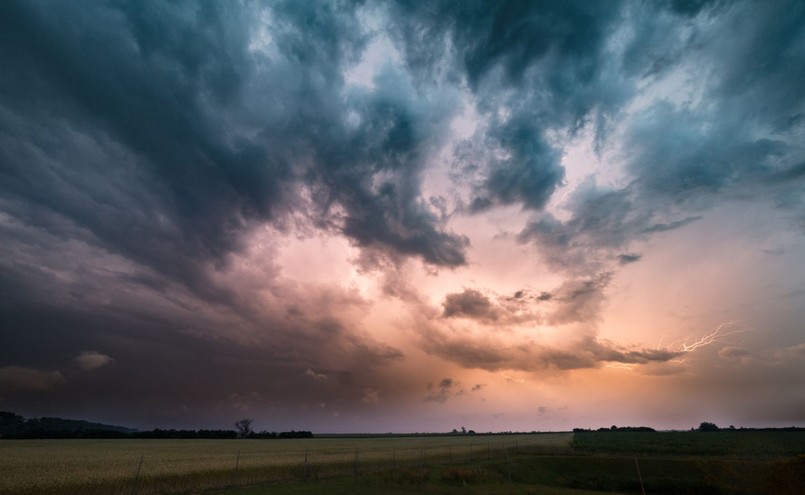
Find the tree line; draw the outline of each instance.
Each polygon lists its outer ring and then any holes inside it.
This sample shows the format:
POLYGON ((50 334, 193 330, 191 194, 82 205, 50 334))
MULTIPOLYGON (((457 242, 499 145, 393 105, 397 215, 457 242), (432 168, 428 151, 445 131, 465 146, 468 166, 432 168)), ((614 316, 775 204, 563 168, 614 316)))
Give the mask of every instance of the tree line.
MULTIPOLYGON (((691 428, 690 431, 708 432, 723 431, 799 431, 804 428, 794 426, 788 427, 766 428, 749 428, 743 427, 737 428, 732 425, 726 428, 722 428, 711 422, 701 422, 697 428, 691 428)), ((653 432, 657 430, 649 427, 641 426, 636 427, 630 426, 625 426, 619 427, 615 425, 608 428, 604 427, 596 429, 574 428, 573 432, 577 433, 594 431, 601 432, 615 431, 622 432, 653 432)))
POLYGON ((251 420, 248 421, 248 428, 243 429, 243 420, 235 422, 236 430, 212 429, 189 430, 185 429, 155 429, 146 431, 86 421, 47 417, 27 419, 12 412, 0 411, 0 439, 177 439, 231 439, 238 438, 263 439, 313 438, 311 431, 253 432, 251 428, 251 420))

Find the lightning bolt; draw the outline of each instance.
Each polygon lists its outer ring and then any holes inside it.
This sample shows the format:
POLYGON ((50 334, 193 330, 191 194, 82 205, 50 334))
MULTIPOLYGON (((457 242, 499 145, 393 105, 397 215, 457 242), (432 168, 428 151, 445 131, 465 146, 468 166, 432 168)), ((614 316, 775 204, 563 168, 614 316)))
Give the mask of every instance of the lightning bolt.
MULTIPOLYGON (((694 341, 690 342, 690 338, 680 340, 663 347, 662 344, 667 335, 662 335, 657 345, 657 350, 665 350, 679 354, 687 354, 705 346, 717 343, 726 344, 736 344, 723 339, 729 336, 749 331, 752 329, 742 327, 736 328, 740 323, 740 321, 729 321, 721 323, 713 330, 694 341)), ((621 369, 632 371, 635 365, 628 363, 612 362, 606 364, 605 368, 621 369)), ((682 364, 685 360, 683 358, 667 360, 669 363, 682 364)))
POLYGON ((688 353, 705 346, 715 343, 730 344, 730 342, 723 340, 726 337, 736 334, 748 331, 747 329, 741 328, 730 330, 730 328, 734 327, 740 323, 739 321, 732 321, 730 322, 724 322, 718 325, 714 330, 695 341, 690 343, 686 339, 675 344, 681 346, 675 351, 679 352, 688 353))
POLYGON ((554 207, 558 206, 566 197, 568 195, 568 191, 565 191, 563 195, 554 203, 550 206, 554 207))

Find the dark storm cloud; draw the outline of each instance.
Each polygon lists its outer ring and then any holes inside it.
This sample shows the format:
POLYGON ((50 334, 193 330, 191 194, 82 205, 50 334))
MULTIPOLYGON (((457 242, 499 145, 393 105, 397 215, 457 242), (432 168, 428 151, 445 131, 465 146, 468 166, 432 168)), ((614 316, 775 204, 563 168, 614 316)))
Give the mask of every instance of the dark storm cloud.
POLYGON ((603 273, 593 277, 569 279, 553 290, 536 293, 526 289, 520 290, 510 297, 500 296, 487 291, 490 295, 474 289, 465 288, 462 292, 447 294, 443 303, 442 317, 450 319, 455 318, 471 319, 483 324, 493 326, 532 324, 562 325, 577 322, 592 322, 597 320, 601 305, 605 299, 604 292, 611 279, 611 273, 603 273))
MULTIPOLYGON (((630 151, 629 170, 634 176, 638 207, 659 209, 674 205, 696 211, 730 196, 776 198, 777 205, 800 209, 803 201, 792 189, 801 189, 802 181, 797 171, 803 157, 801 116, 805 114, 805 95, 800 88, 805 72, 805 52, 803 42, 805 8, 799 1, 764 4, 752 2, 735 2, 716 5, 714 10, 682 9, 688 14, 709 17, 702 25, 685 22, 668 25, 669 33, 693 33, 684 53, 690 76, 703 80, 699 87, 703 104, 674 105, 667 101, 656 103, 640 111, 627 129, 626 146, 630 151)), ((656 52, 655 57, 669 55, 673 48, 665 44, 665 51, 656 52)), ((648 25, 664 21, 649 21, 648 25)))
POLYGON ((315 188, 314 199, 320 202, 325 219, 336 224, 360 246, 381 249, 404 256, 420 256, 428 263, 445 266, 457 266, 465 263, 464 250, 469 243, 465 237, 439 230, 440 219, 431 209, 429 202, 420 196, 419 182, 428 149, 439 135, 450 110, 445 102, 419 98, 412 87, 403 82, 406 76, 389 70, 377 78, 378 89, 366 95, 356 90, 354 111, 361 127, 341 136, 343 143, 336 137, 321 148, 319 159, 323 166, 309 172, 318 178, 324 189, 315 188), (348 213, 344 217, 332 211, 333 204, 341 205, 348 213))
POLYGON ((273 5, 268 33, 278 54, 271 56, 249 49, 260 33, 260 12, 229 5, 139 3, 122 6, 93 3, 79 13, 66 4, 4 3, 2 52, 11 76, 3 79, 4 195, 15 215, 31 223, 71 222, 88 231, 111 250, 174 275, 202 292, 210 283, 196 265, 203 262, 222 263, 227 253, 240 249, 241 233, 256 221, 271 221, 278 225, 302 204, 297 185, 308 184, 322 220, 354 239, 355 243, 405 256, 417 256, 434 265, 463 265, 466 239, 440 230, 439 222, 419 193, 420 174, 427 149, 448 109, 418 95, 398 74, 388 74, 375 91, 344 91, 343 71, 357 60, 365 41, 351 7, 326 4, 315 6, 289 2, 273 5), (343 209, 335 219, 333 206, 343 209), (348 123, 351 114, 358 125, 348 123))
POLYGON ((501 205, 518 205, 534 214, 517 239, 535 245, 551 267, 573 276, 554 290, 507 298, 469 289, 448 296, 420 336, 425 350, 468 367, 535 370, 594 367, 606 362, 641 364, 671 359, 661 351, 625 349, 589 336, 561 349, 526 343, 515 346, 456 330, 462 317, 486 324, 547 323, 557 325, 595 321, 609 277, 615 265, 638 262, 633 243, 685 226, 724 198, 764 197, 802 221, 805 52, 802 45, 805 8, 800 2, 422 2, 119 3, 11 2, 0 3, 0 238, 0 384, 15 403, 46 414, 48 399, 74 410, 104 401, 108 410, 120 411, 126 397, 135 396, 143 418, 180 417, 183 407, 203 412, 213 396, 227 412, 316 397, 317 402, 376 403, 398 382, 380 372, 405 358, 400 350, 377 340, 357 323, 370 305, 354 290, 322 287, 283 279, 271 238, 323 232, 346 236, 361 252, 354 262, 384 272, 386 292, 414 305, 419 301, 398 270, 409 257, 438 268, 467 266, 468 238, 446 226, 452 209, 478 214, 501 205), (626 140, 626 186, 584 184, 570 196, 567 219, 541 211, 564 181, 563 148, 588 129, 602 154, 615 127, 626 140), (456 209, 424 195, 427 166, 441 155, 453 121, 470 104, 479 120, 473 136, 455 147, 450 177, 462 188, 456 209), (366 56, 368 44, 387 35, 406 65, 379 64, 370 88, 350 83, 346 74, 366 56), (697 81, 695 94, 632 105, 653 82, 688 76, 697 81), (267 231, 264 251, 252 251, 251 238, 267 231))
POLYGON ((398 2, 392 11, 398 19, 391 28, 405 48, 404 55, 413 71, 427 78, 466 81, 477 102, 477 111, 488 120, 471 139, 459 146, 455 174, 472 185, 473 195, 468 202, 470 211, 479 212, 499 204, 519 204, 528 209, 541 209, 564 178, 564 170, 560 163, 561 153, 548 139, 548 132, 559 131, 573 133, 590 118, 600 123, 619 106, 628 92, 618 74, 607 69, 607 49, 604 42, 619 17, 620 5, 616 3, 564 2, 544 3, 510 1, 506 2, 430 2, 426 4, 398 2))
POLYGON ((578 187, 569 200, 568 207, 573 214, 568 220, 562 221, 545 212, 531 220, 518 235, 518 241, 522 243, 532 243, 538 247, 540 255, 547 263, 556 269, 574 274, 583 274, 607 268, 614 260, 621 261, 620 255, 632 241, 646 235, 646 231, 660 225, 668 226, 665 230, 683 226, 685 222, 663 223, 657 220, 658 214, 637 208, 630 189, 603 189, 591 181, 587 181, 578 187))
MULTIPOLYGON (((187 421, 216 422, 225 425, 247 404, 238 398, 259 394, 264 400, 255 403, 252 410, 266 412, 269 407, 297 407, 311 400, 341 403, 345 411, 362 403, 367 386, 377 390, 389 390, 389 381, 378 370, 403 358, 401 351, 333 323, 307 318, 305 307, 296 318, 263 318, 261 324, 274 330, 268 333, 238 318, 228 317, 212 311, 196 314, 176 308, 146 308, 138 304, 125 313, 114 307, 78 307, 56 309, 44 303, 34 307, 30 302, 24 307, 0 307, 2 327, 15 330, 15 335, 4 332, 0 340, 0 362, 11 364, 0 368, 0 381, 5 407, 34 414, 51 414, 56 403, 61 414, 84 415, 104 414, 124 419, 136 425, 187 426, 187 421), (238 330, 240 341, 221 336, 221 327, 238 330), (316 368, 315 377, 326 376, 333 379, 315 380, 306 373, 316 368), (83 347, 94 351, 75 352, 83 347), (132 405, 131 396, 139 399, 132 405)), ((304 425, 291 423, 293 417, 276 413, 275 420, 296 428, 304 425)), ((184 301, 193 308, 193 299, 184 301)))
POLYGON ((213 421, 235 413, 225 406, 221 412, 209 412, 211 402, 229 403, 232 394, 249 397, 253 392, 272 399, 261 403, 264 409, 277 404, 297 404, 309 397, 342 402, 344 409, 363 402, 365 387, 384 391, 392 386, 377 370, 404 359, 403 353, 360 330, 348 313, 365 311, 367 302, 349 290, 324 287, 301 287, 277 279, 272 266, 249 277, 234 273, 227 301, 200 300, 195 292, 168 276, 76 239, 63 239, 42 229, 23 225, 0 217, 0 284, 4 297, 0 298, 0 356, 4 404, 8 408, 38 414, 56 414, 51 408, 55 403, 64 414, 96 413, 93 407, 110 415, 161 425, 181 425, 182 408, 190 408, 186 414, 213 421), (334 378, 326 388, 303 379, 306 369, 326 370, 334 378), (138 407, 123 406, 132 395, 138 397, 138 407))
POLYGON ((15 366, 7 366, 0 369, 0 399, 4 398, 5 394, 23 391, 46 391, 58 386, 64 384, 65 380, 63 374, 57 371, 53 371, 49 372, 35 369, 15 366))
POLYGON ((428 384, 429 393, 423 400, 427 402, 432 402, 443 403, 452 397, 463 395, 465 392, 460 382, 455 381, 451 378, 444 378, 438 383, 437 387, 434 388, 432 384, 428 384))
POLYGON ((457 147, 457 175, 469 175, 476 170, 482 171, 483 176, 477 179, 473 185, 473 197, 469 205, 470 212, 477 213, 499 204, 522 204, 525 208, 538 209, 543 207, 551 195, 564 178, 564 170, 559 164, 559 153, 544 141, 540 131, 535 125, 533 116, 517 115, 504 123, 494 122, 486 132, 486 136, 475 135, 470 143, 463 143, 457 147))
POLYGON ((769 174, 772 161, 787 154, 788 147, 783 141, 765 138, 753 139, 747 135, 742 121, 722 123, 713 129, 710 114, 703 118, 678 111, 665 104, 660 104, 648 110, 633 124, 627 144, 633 151, 631 170, 637 178, 637 183, 645 194, 666 196, 673 201, 683 201, 698 195, 719 193, 732 186, 760 179, 769 174))
MULTIPOLYGON (((344 72, 359 61, 368 39, 351 3, 198 4, 193 2, 117 4, 97 2, 80 6, 43 2, 4 2, 0 8, 0 53, 5 63, 0 89, 0 226, 2 230, 3 354, 4 383, 46 383, 51 369, 67 370, 86 350, 78 365, 98 367, 97 374, 142 397, 148 408, 162 400, 180 410, 182 401, 204 402, 192 371, 158 380, 178 365, 209 378, 212 396, 298 398, 306 383, 293 387, 307 369, 322 369, 345 379, 320 392, 324 398, 363 401, 366 387, 381 391, 388 386, 373 370, 403 359, 403 353, 363 332, 346 312, 368 304, 346 291, 290 284, 277 278, 280 268, 267 261, 257 273, 239 271, 250 248, 245 239, 266 224, 279 233, 315 228, 345 235, 374 259, 397 261, 412 257, 437 266, 464 265, 467 238, 448 231, 420 190, 425 162, 449 122, 456 99, 449 90, 426 94, 408 83, 408 76, 389 67, 376 76, 374 89, 346 86, 344 72), (249 377, 232 389, 253 361, 262 378, 249 377), (116 366, 98 366, 100 355, 113 357, 116 366), (183 347, 199 354, 197 362, 181 351, 183 347), (154 348, 152 338, 172 341, 154 348), (38 348, 39 338, 53 344, 38 348), (219 351, 232 359, 218 360, 219 351)), ((64 404, 90 403, 107 389, 86 385, 64 404)), ((109 394, 108 408, 115 408, 116 394, 109 394)), ((82 387, 68 378, 69 387, 82 387)))
MULTIPOLYGON (((595 321, 598 317, 601 306, 605 299, 604 292, 611 279, 611 273, 604 273, 592 278, 567 280, 551 293, 550 300, 556 304, 556 309, 547 316, 546 322, 553 325, 577 322, 588 322, 595 321)), ((543 292, 539 297, 545 297, 543 292)))
POLYGON ((677 220, 666 223, 654 223, 646 227, 640 233, 650 234, 664 232, 674 230, 685 226, 700 219, 700 216, 693 216, 677 220))
MULTIPOLYGON (((622 111, 621 105, 636 95, 636 81, 650 83, 667 77, 681 77, 702 81, 683 91, 694 91, 683 105, 666 97, 637 110, 626 120, 624 145, 629 183, 623 188, 602 188, 588 182, 580 186, 567 206, 572 218, 563 221, 544 213, 536 215, 520 233, 520 241, 534 243, 544 259, 555 268, 575 273, 606 269, 625 260, 618 256, 633 243, 665 231, 681 228, 701 217, 698 213, 721 202, 751 198, 770 198, 779 208, 799 210, 803 207, 801 165, 805 95, 800 88, 805 60, 802 40, 805 10, 798 2, 781 2, 770 6, 751 2, 667 2, 663 4, 623 4, 620 24, 606 16, 595 16, 600 26, 586 41, 602 36, 586 56, 587 78, 568 79, 565 91, 544 80, 533 86, 570 106, 551 106, 551 100, 530 101, 531 88, 525 86, 512 94, 529 102, 523 107, 549 109, 550 118, 533 114, 530 122, 540 122, 540 129, 573 129, 568 115, 591 117, 597 145, 605 150, 612 117, 622 111), (603 51, 603 38, 620 35, 619 50, 603 51), (609 83, 623 78, 619 94, 607 91, 609 83), (619 67, 613 75, 607 67, 619 67), (574 94, 563 100, 564 91, 574 94)), ((489 187, 489 194, 477 196, 470 208, 481 209, 500 203, 520 202, 524 207, 538 209, 546 202, 530 202, 523 196, 517 199, 501 187, 489 187)), ((482 154, 458 150, 468 172, 484 169, 469 159, 482 154)), ((507 58, 503 42, 498 55, 490 63, 471 66, 485 69, 517 58, 507 58)), ((526 72, 510 71, 504 81, 527 80, 526 72)), ((547 147, 537 155, 554 164, 547 147)), ((492 118, 492 132, 502 132, 503 126, 492 118)), ((492 167, 484 184, 490 186, 496 173, 492 167)), ((566 67, 579 68, 574 54, 566 67)), ((541 189, 549 196, 562 177, 551 187, 541 189)), ((540 56, 537 50, 527 63, 536 63, 540 56)), ((480 80, 487 73, 480 69, 474 72, 480 80)), ((515 174, 516 167, 506 168, 504 174, 515 174)), ((519 181, 522 188, 530 182, 526 179, 519 181)), ((575 24, 566 23, 570 34, 575 24)))
POLYGON ((250 215, 268 215, 279 198, 278 179, 287 174, 279 169, 256 167, 257 151, 244 143, 230 148, 223 143, 221 128, 207 117, 203 95, 215 109, 239 87, 246 69, 242 49, 247 40, 229 21, 234 13, 220 12, 213 6, 190 9, 184 17, 180 8, 135 5, 130 12, 118 12, 101 4, 90 4, 80 15, 67 4, 44 5, 4 3, 4 33, 2 49, 13 77, 4 78, 4 128, 8 129, 3 150, 5 196, 25 202, 30 209, 54 212, 90 231, 111 248, 193 281, 193 260, 217 259, 236 246, 237 237, 232 235, 250 215), (183 44, 178 32, 194 40, 183 44))
POLYGON ((498 313, 489 298, 477 290, 469 289, 465 289, 463 292, 450 294, 446 295, 445 300, 442 304, 444 308, 443 316, 447 318, 454 317, 468 317, 483 320, 496 321, 498 318, 498 313))
POLYGON ((621 265, 625 265, 639 261, 642 257, 642 255, 634 253, 626 253, 624 254, 618 255, 618 260, 621 265))
MULTIPOLYGON (((723 103, 741 102, 718 116, 724 123, 714 127, 710 116, 656 105, 631 124, 629 135, 635 150, 630 168, 642 193, 686 197, 701 191, 717 192, 737 181, 761 178, 787 147, 783 139, 749 139, 742 115, 786 131, 802 112, 800 54, 796 51, 802 7, 757 9, 743 5, 712 10, 703 3, 668 3, 671 14, 627 6, 565 2, 546 5, 526 2, 389 4, 390 28, 412 72, 412 80, 390 68, 378 75, 374 90, 345 89, 343 71, 359 60, 368 38, 349 5, 302 5, 291 1, 271 6, 267 28, 258 13, 230 6, 137 4, 120 9, 95 3, 79 15, 68 6, 5 3, 3 51, 13 77, 5 78, 4 129, 5 189, 14 192, 7 207, 28 222, 50 223, 67 220, 88 231, 110 249, 169 273, 212 298, 225 297, 198 268, 199 261, 221 263, 227 253, 240 248, 241 232, 258 220, 279 224, 308 200, 317 207, 317 223, 347 234, 357 245, 396 256, 415 256, 435 265, 464 265, 467 238, 446 231, 419 192, 424 158, 454 112, 451 93, 421 90, 426 73, 448 83, 466 79, 487 122, 464 148, 474 150, 460 161, 459 172, 477 171, 468 208, 477 212, 497 204, 516 204, 540 210, 564 178, 561 155, 545 133, 576 129, 590 118, 602 123, 631 96, 631 85, 611 66, 621 56, 629 73, 650 74, 633 68, 655 66, 658 60, 678 61, 680 55, 645 40, 651 33, 636 31, 623 54, 610 51, 606 43, 623 21, 647 18, 676 35, 698 16, 717 14, 725 19, 713 32, 727 35, 728 26, 756 13, 759 21, 738 45, 741 55, 720 60, 708 95, 723 103), (775 97, 761 108, 749 97, 762 89, 775 97), (251 50, 264 28, 267 53, 251 50), (747 57, 762 68, 737 75, 747 57), (294 185, 309 185, 311 194, 303 199, 294 185), (76 29, 68 30, 55 19, 71 19, 76 29), (653 47, 638 56, 636 46, 653 47), (107 163, 126 163, 108 171, 107 163), (783 29, 762 29, 773 23, 783 29)), ((715 61, 716 35, 697 31, 696 56, 715 61)), ((589 234, 596 226, 583 223, 558 234, 567 239, 589 234)), ((614 217, 624 217, 623 204, 589 204, 614 217)), ((590 243, 615 243, 593 233, 590 243)), ((533 224, 530 231, 550 231, 552 226, 533 224)), ((645 210, 644 199, 632 207, 645 210)))

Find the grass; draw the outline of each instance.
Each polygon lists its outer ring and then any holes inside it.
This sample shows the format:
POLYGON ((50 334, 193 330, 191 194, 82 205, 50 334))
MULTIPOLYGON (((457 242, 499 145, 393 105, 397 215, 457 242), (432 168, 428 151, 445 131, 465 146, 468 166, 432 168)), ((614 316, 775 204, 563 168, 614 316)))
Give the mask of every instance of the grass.
POLYGON ((358 452, 358 472, 363 474, 440 462, 469 462, 503 455, 505 449, 532 453, 569 450, 573 434, 539 434, 533 435, 349 438, 329 438, 268 440, 0 440, 0 495, 54 495, 81 494, 92 495, 178 493, 224 488, 233 485, 247 485, 330 478, 354 474, 356 448, 358 452), (144 460, 135 485, 135 478, 141 456, 144 460))
POLYGON ((805 431, 722 430, 715 432, 686 431, 682 432, 620 432, 616 431, 594 432, 580 432, 575 434, 573 444, 574 449, 585 452, 598 453, 646 454, 716 456, 734 456, 748 458, 792 456, 805 453, 805 431))
POLYGON ((0 441, 0 495, 145 494, 170 493, 224 495, 417 493, 450 494, 545 494, 642 493, 636 467, 638 461, 647 494, 801 494, 805 485, 805 432, 742 431, 707 433, 695 432, 593 432, 527 435, 351 438, 325 438, 284 440, 77 440, 0 441), (141 455, 144 462, 136 484, 135 475, 141 455))

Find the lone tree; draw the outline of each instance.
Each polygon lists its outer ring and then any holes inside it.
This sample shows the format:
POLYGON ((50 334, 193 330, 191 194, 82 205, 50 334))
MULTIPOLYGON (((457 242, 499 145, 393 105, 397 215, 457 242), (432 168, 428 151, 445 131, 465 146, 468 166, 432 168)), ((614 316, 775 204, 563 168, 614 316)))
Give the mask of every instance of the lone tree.
POLYGON ((252 427, 253 419, 249 418, 245 418, 238 421, 234 424, 237 429, 238 433, 238 437, 245 438, 249 437, 252 433, 252 427))
POLYGON ((702 422, 697 430, 705 432, 714 431, 719 431, 720 428, 715 424, 710 422, 702 422))

